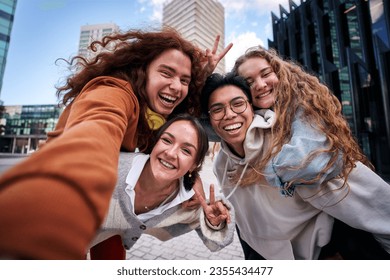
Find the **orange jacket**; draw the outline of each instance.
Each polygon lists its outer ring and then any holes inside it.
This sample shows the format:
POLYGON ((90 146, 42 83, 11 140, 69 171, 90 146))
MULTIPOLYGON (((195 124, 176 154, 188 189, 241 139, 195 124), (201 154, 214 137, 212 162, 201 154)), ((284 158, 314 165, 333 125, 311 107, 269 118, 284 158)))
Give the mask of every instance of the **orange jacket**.
POLYGON ((139 117, 139 103, 129 83, 123 80, 105 76, 93 79, 83 89, 79 96, 64 110, 54 131, 48 135, 48 142, 40 149, 27 159, 4 174, 0 179, 0 258, 75 259, 83 258, 90 241, 105 216, 116 181, 120 148, 124 147, 127 151, 134 151, 137 143, 137 125, 139 117))

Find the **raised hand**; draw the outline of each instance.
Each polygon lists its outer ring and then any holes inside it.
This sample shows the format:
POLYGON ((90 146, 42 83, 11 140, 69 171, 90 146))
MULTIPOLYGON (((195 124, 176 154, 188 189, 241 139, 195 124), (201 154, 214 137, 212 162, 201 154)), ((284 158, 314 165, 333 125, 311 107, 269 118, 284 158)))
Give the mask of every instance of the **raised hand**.
POLYGON ((219 62, 233 46, 233 43, 228 44, 226 48, 219 54, 216 54, 218 47, 220 39, 220 35, 217 35, 212 50, 208 49, 206 49, 205 54, 204 66, 205 76, 206 77, 212 74, 216 67, 219 62))
POLYGON ((215 201, 215 197, 214 186, 212 183, 210 186, 210 196, 209 203, 208 205, 204 197, 199 191, 198 189, 194 189, 194 190, 199 201, 209 222, 214 226, 217 226, 224 222, 230 223, 231 219, 230 215, 229 210, 222 202, 223 201, 215 201))

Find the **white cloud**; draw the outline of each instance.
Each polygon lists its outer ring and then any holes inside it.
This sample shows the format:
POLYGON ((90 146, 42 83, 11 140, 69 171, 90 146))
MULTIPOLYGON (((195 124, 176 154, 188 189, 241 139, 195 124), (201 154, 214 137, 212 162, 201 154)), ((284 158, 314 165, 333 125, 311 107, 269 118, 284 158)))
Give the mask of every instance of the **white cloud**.
MULTIPOLYGON (((239 17, 243 16, 249 11, 257 11, 259 15, 269 14, 272 10, 275 14, 279 14, 279 5, 282 5, 288 11, 288 6, 289 0, 249 0, 245 1, 239 0, 218 0, 225 8, 225 13, 230 16, 234 16, 239 17)), ((295 4, 295 2, 299 3, 300 0, 293 0, 295 4)))
POLYGON ((234 16, 241 17, 239 16, 245 14, 245 11, 250 8, 250 3, 254 1, 252 0, 248 1, 236 0, 219 0, 219 2, 223 5, 225 10, 225 14, 227 14, 227 16, 233 15, 234 16))
POLYGON ((161 23, 162 21, 162 14, 163 4, 169 1, 165 0, 154 0, 150 1, 142 0, 138 0, 138 2, 144 9, 144 5, 151 7, 151 13, 150 20, 153 22, 157 22, 161 23))
MULTIPOLYGON (((233 42, 236 41, 234 47, 227 56, 226 60, 227 70, 230 70, 233 65, 235 59, 248 47, 259 44, 267 48, 267 40, 273 38, 271 16, 271 11, 277 16, 279 16, 279 5, 283 6, 288 12, 289 8, 289 0, 249 0, 245 1, 239 0, 219 0, 225 8, 225 15, 228 28, 225 35, 225 43, 233 42)), ((294 3, 301 0, 293 0, 294 3)))
POLYGON ((258 45, 264 45, 263 41, 261 39, 257 37, 256 33, 252 32, 245 32, 247 33, 243 33, 236 36, 233 34, 229 37, 227 41, 228 43, 232 42, 233 46, 231 50, 226 54, 225 59, 226 71, 229 72, 232 68, 236 59, 241 55, 249 48, 258 45))

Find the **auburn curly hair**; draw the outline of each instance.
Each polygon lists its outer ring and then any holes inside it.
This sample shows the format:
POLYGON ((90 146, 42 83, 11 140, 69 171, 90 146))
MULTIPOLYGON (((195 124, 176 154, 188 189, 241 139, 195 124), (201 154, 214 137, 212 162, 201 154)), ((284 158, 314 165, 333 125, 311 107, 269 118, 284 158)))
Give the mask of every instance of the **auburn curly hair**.
POLYGON ((298 109, 303 111, 303 119, 309 123, 314 123, 317 128, 326 135, 329 145, 323 149, 314 152, 308 156, 306 161, 302 163, 302 167, 312 158, 321 153, 328 153, 331 157, 328 163, 315 179, 308 181, 298 180, 293 183, 313 183, 319 179, 331 166, 335 164, 340 154, 342 155, 342 171, 340 175, 344 180, 344 185, 349 174, 354 166, 356 161, 360 161, 371 168, 373 168, 356 141, 348 124, 342 114, 342 107, 340 102, 327 86, 320 82, 316 76, 305 71, 302 66, 291 60, 284 59, 274 50, 267 50, 259 46, 247 50, 244 55, 240 56, 236 61, 232 71, 239 76, 239 67, 246 61, 251 58, 263 58, 269 63, 279 80, 278 84, 274 84, 274 89, 276 98, 273 109, 277 117, 272 129, 272 145, 263 158, 254 164, 254 168, 242 182, 243 186, 256 182, 265 166, 275 155, 281 151, 283 145, 289 142, 291 135, 291 129, 294 118, 297 113, 298 109))
POLYGON ((150 63, 166 50, 173 49, 179 50, 189 57, 191 61, 191 79, 188 94, 179 106, 176 107, 172 114, 187 113, 196 116, 200 116, 200 90, 204 82, 204 75, 202 67, 202 51, 192 43, 181 36, 179 32, 172 28, 167 27, 161 30, 149 32, 148 31, 132 30, 122 33, 111 34, 105 37, 100 41, 93 41, 89 47, 96 54, 91 60, 79 55, 75 56, 68 61, 64 59, 69 65, 69 69, 75 72, 67 77, 64 85, 57 87, 57 96, 63 105, 69 105, 77 97, 84 86, 91 80, 100 76, 110 76, 128 81, 132 87, 139 101, 140 107, 140 119, 138 127, 138 146, 144 151, 149 151, 151 141, 155 136, 153 131, 149 129, 145 114, 147 106, 146 97, 146 70, 150 63))

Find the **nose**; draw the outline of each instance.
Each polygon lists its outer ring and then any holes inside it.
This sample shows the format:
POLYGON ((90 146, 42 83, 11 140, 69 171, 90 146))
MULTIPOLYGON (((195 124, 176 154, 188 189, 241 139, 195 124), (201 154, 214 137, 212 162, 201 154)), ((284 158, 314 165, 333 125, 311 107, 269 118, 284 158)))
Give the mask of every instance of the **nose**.
POLYGON ((233 117, 237 116, 237 113, 236 113, 232 110, 230 106, 226 106, 225 109, 225 114, 224 118, 228 119, 233 117))
POLYGON ((255 79, 255 87, 253 87, 257 90, 259 90, 265 88, 267 85, 266 81, 260 77, 257 77, 256 81, 255 79))
POLYGON ((176 158, 177 154, 177 147, 173 145, 173 146, 170 147, 165 150, 165 154, 167 155, 167 157, 174 159, 172 158, 176 158))
POLYGON ((171 84, 170 82, 169 88, 176 91, 180 91, 181 89, 181 82, 179 78, 177 77, 171 79, 171 84))

